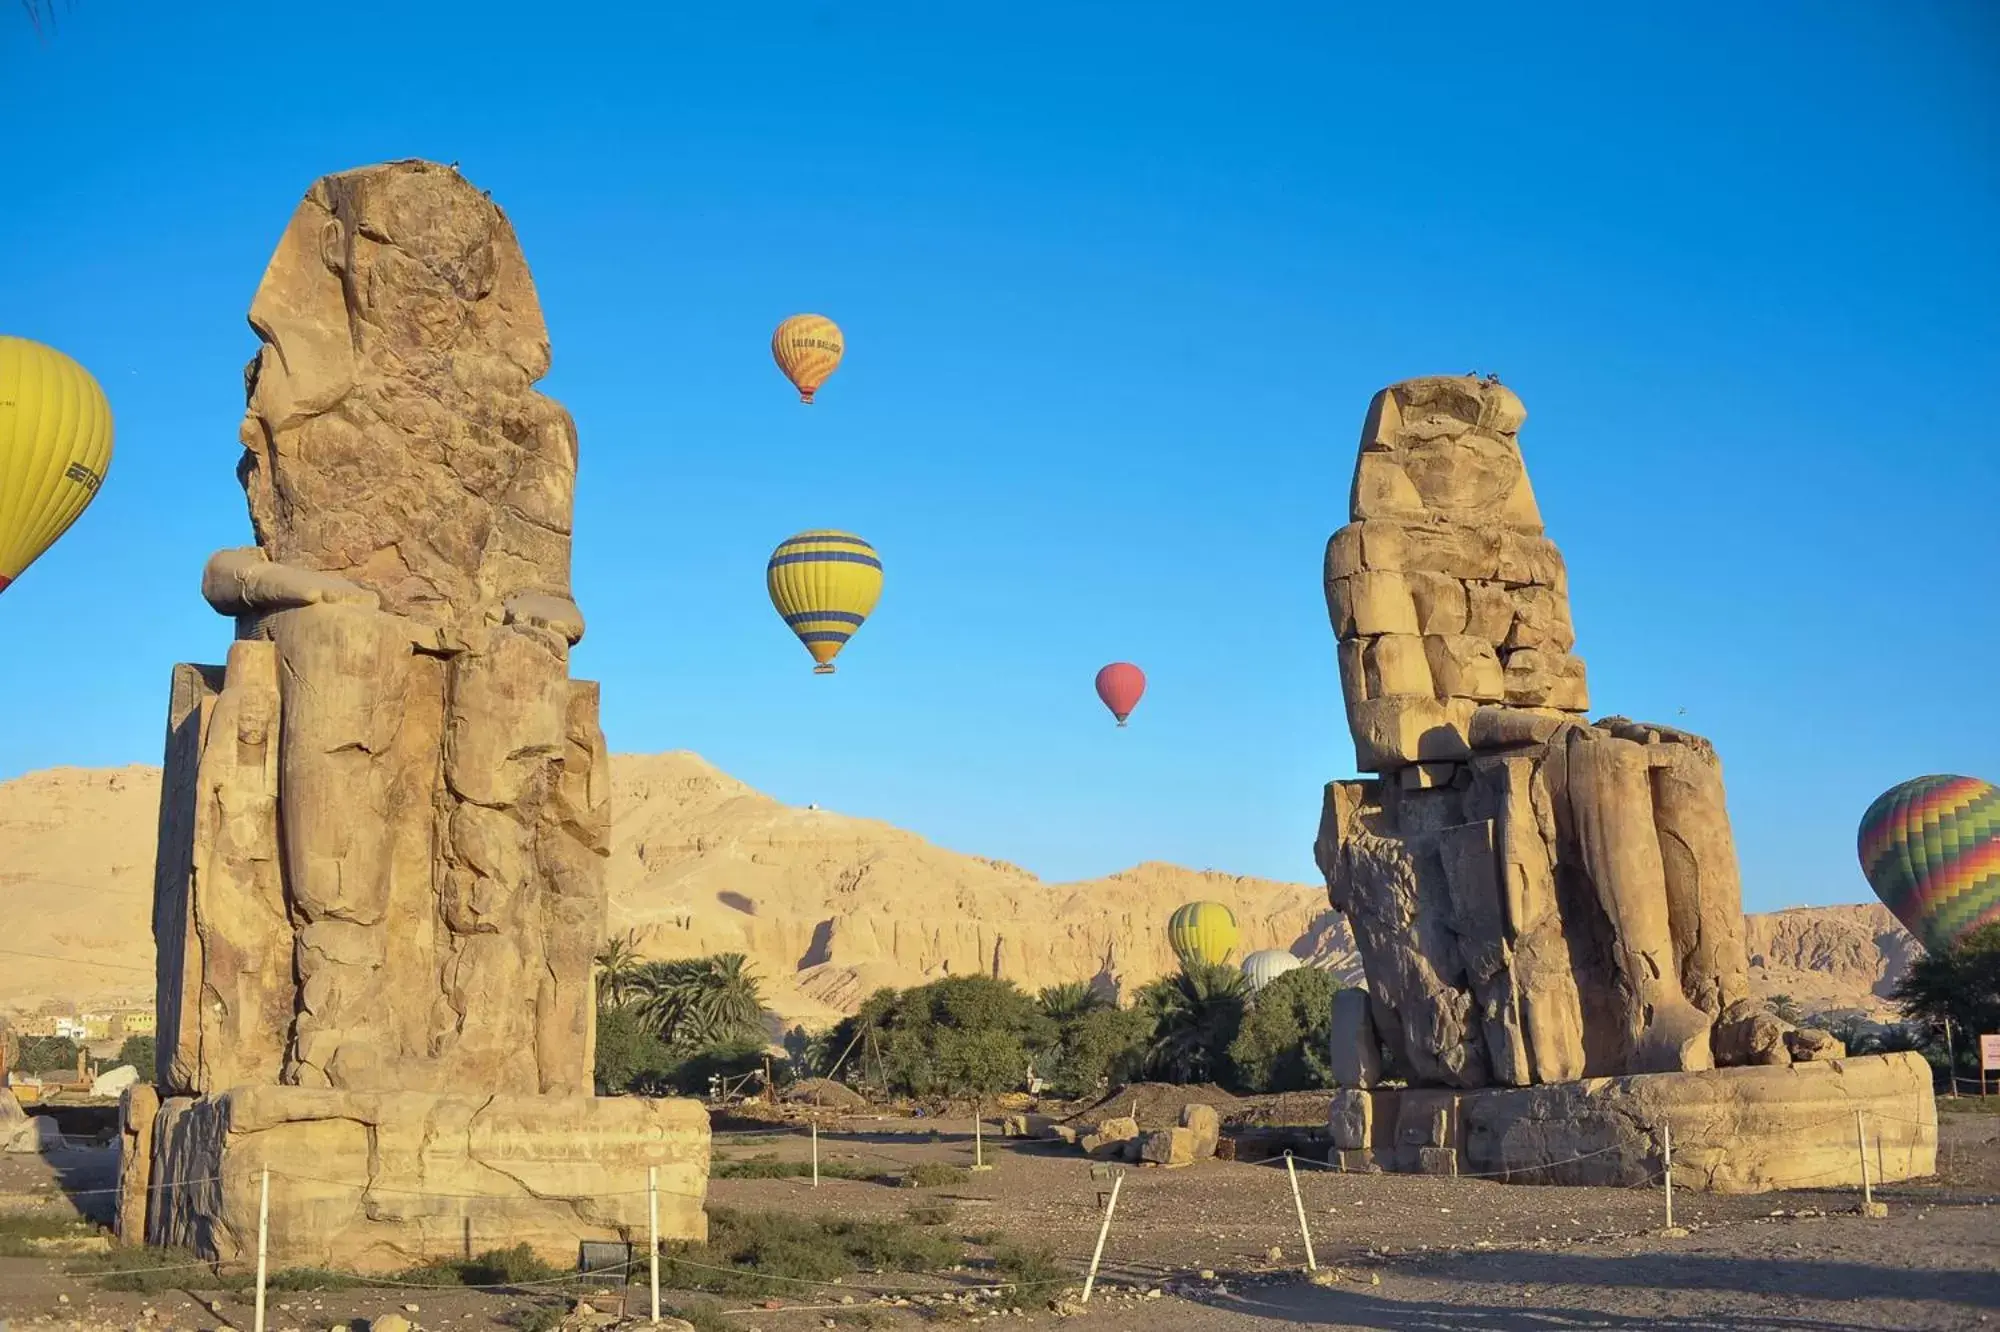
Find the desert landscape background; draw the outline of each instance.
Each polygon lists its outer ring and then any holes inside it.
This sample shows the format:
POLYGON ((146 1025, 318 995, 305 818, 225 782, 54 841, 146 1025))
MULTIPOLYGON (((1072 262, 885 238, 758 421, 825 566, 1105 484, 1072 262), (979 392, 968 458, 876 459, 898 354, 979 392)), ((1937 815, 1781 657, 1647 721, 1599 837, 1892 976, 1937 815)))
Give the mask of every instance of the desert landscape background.
MULTIPOLYGON (((1125 992, 1177 966, 1164 934, 1168 915, 1180 903, 1201 897, 1229 904, 1242 927, 1242 952, 1276 946, 1358 983, 1361 977, 1348 930, 1320 887, 1149 862, 1094 880, 1053 884, 1005 861, 950 851, 884 822, 779 803, 687 752, 612 756, 615 820, 610 878, 610 933, 636 931, 644 957, 670 958, 738 950, 753 959, 772 1011, 785 1022, 820 1026, 855 1008, 875 987, 913 985, 946 974, 994 974, 1033 988, 1062 981, 1099 978, 1125 992)), ((160 770, 135 765, 105 769, 53 767, 0 784, 0 920, 0 1012, 24 1013, 58 1004, 82 1009, 150 1004, 152 997, 151 895, 160 770)), ((1885 907, 1872 903, 1752 914, 1747 920, 1754 983, 1760 995, 1788 994, 1808 1012, 1847 1008, 1890 1017, 1886 995, 1917 947, 1885 907)), ((1301 813, 1302 844, 1310 839, 1308 811, 1301 813)))

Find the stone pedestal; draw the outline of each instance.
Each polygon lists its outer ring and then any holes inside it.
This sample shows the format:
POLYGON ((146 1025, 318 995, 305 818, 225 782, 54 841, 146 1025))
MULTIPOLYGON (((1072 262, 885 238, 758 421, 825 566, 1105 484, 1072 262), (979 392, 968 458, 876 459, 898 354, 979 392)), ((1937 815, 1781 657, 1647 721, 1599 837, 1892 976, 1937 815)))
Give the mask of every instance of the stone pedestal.
MULTIPOLYGON (((648 1167, 657 1167, 660 1235, 670 1241, 701 1241, 707 1236, 703 1199, 711 1149, 707 1113, 698 1102, 680 1099, 448 1095, 413 1092, 360 1093, 265 1085, 164 1102, 150 1123, 128 1118, 128 1131, 151 1143, 150 1181, 143 1221, 146 1243, 187 1247, 204 1258, 228 1262, 255 1261, 262 1174, 270 1171, 269 1265, 382 1272, 526 1244, 553 1266, 572 1268, 582 1240, 646 1241, 648 1226, 648 1167)), ((127 1108, 144 1114, 144 1099, 127 1108)))
POLYGON ((1865 1135, 1869 1178, 1878 1185, 1935 1174, 1938 1123, 1930 1072, 1921 1055, 1905 1053, 1776 1066, 1756 1066, 1581 1080, 1531 1087, 1454 1091, 1390 1088, 1339 1092, 1330 1116, 1334 1163, 1349 1169, 1437 1173, 1448 1156, 1458 1172, 1518 1183, 1636 1187, 1657 1179, 1663 1164, 1666 1126, 1672 1124, 1675 1187, 1723 1193, 1754 1193, 1780 1189, 1859 1187, 1862 1167, 1856 1130, 1865 1135))

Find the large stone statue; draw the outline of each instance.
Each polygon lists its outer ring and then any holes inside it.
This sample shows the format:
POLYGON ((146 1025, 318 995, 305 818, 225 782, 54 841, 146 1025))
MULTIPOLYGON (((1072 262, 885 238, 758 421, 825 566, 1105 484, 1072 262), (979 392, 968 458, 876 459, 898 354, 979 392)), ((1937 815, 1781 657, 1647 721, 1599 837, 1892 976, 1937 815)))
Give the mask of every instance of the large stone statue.
POLYGON ((178 666, 171 705, 156 890, 161 1111, 153 1125, 127 1124, 130 1142, 151 1144, 149 1238, 230 1254, 251 1157, 273 1170, 273 1206, 311 1194, 283 1182, 351 1168, 354 1214, 330 1229, 323 1208, 274 1244, 310 1261, 402 1262, 484 1227, 573 1259, 579 1236, 643 1227, 646 1166, 672 1166, 669 1235, 700 1235, 707 1150, 706 1114, 695 1103, 593 1098, 593 955, 604 931, 609 780, 595 684, 569 679, 567 655, 585 628, 568 586, 577 436, 568 412, 533 388, 550 364, 548 336, 523 255, 505 214, 451 169, 401 161, 322 178, 295 213, 251 305, 262 349, 248 368, 241 476, 257 545, 214 555, 201 590, 237 627, 226 667, 178 666), (470 1195, 463 1214, 387 1195, 428 1189, 470 1195), (219 1201, 174 1181, 223 1174, 219 1201))
MULTIPOLYGON (((1526 1088, 1600 1078, 1828 1061, 1845 1053, 1825 1033, 1793 1031, 1750 998, 1739 877, 1718 759, 1706 740, 1668 727, 1584 716, 1590 700, 1568 605, 1565 563, 1544 530, 1517 440, 1527 412, 1516 394, 1493 381, 1435 376, 1402 382, 1376 394, 1366 416, 1351 497, 1351 522, 1333 535, 1326 552, 1326 593, 1358 768, 1376 779, 1328 784, 1316 854, 1334 906, 1350 920, 1368 979, 1367 993, 1336 1004, 1334 1066, 1347 1087, 1369 1087, 1386 1077, 1436 1089, 1526 1088)), ((1335 1114, 1336 1139, 1351 1149, 1371 1147, 1370 1102, 1349 1096, 1335 1114)), ((1434 1151, 1460 1147, 1442 1121, 1407 1144, 1434 1151)), ((1411 1097, 1422 1119, 1453 1099, 1411 1097)))

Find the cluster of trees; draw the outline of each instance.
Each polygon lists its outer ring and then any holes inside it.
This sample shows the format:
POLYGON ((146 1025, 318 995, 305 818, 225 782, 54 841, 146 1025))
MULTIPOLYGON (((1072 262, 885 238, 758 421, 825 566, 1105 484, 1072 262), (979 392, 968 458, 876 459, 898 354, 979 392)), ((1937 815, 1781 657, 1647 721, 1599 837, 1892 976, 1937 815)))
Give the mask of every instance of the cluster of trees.
POLYGON ((1334 981, 1326 971, 1304 967, 1282 974, 1252 998, 1237 968, 1195 965, 1142 987, 1129 1008, 1116 1007, 1100 992, 1081 982, 1048 987, 1031 996, 1009 981, 980 977, 948 978, 905 990, 880 990, 830 1032, 814 1039, 796 1031, 787 1043, 798 1069, 817 1076, 835 1072, 888 1093, 918 1096, 998 1094, 1038 1078, 1057 1096, 1084 1097, 1134 1079, 1217 1083, 1243 1091, 1280 1091, 1329 1085, 1326 1047, 1334 981))
POLYGON ((644 1094, 705 1093, 711 1075, 733 1076, 760 1067, 767 1038, 767 1015, 759 982, 740 953, 670 961, 641 961, 630 933, 609 943, 596 959, 598 1006, 595 1078, 601 1093, 632 1091, 644 1094))
POLYGON ((1919 1047, 1935 1068, 1945 1075, 1975 1081, 1979 1078, 1977 1035, 2000 1032, 2000 922, 1978 929, 1949 952, 1925 952, 1897 984, 1892 996, 1907 1019, 1917 1025, 1921 1041, 1919 1047), (1944 1036, 1947 1021, 1955 1038, 1948 1043, 1944 1036))
MULTIPOLYGON (((1129 1007, 1117 1007, 1098 989, 1080 982, 1050 986, 1031 996, 1012 982, 984 977, 953 977, 906 989, 881 989, 831 1030, 813 1035, 796 1028, 785 1037, 784 1073, 796 1076, 836 1076, 886 1093, 920 1097, 996 1095, 1038 1080, 1057 1096, 1083 1097, 1135 1079, 1215 1083, 1250 1092, 1295 1090, 1331 1084, 1326 1052, 1334 980, 1326 971, 1304 967, 1282 974, 1252 998, 1237 968, 1195 966, 1143 986, 1129 1007)), ((596 1072, 600 1092, 703 1093, 713 1075, 732 1076, 761 1068, 769 1027, 759 983, 739 953, 667 962, 641 962, 630 934, 609 944, 596 958, 599 1001, 596 1072)))
MULTIPOLYGON (((75 1074, 80 1049, 79 1044, 69 1037, 21 1037, 12 1067, 24 1075, 75 1074)), ((142 1083, 155 1080, 155 1037, 148 1035, 134 1035, 126 1038, 115 1057, 103 1067, 110 1068, 125 1064, 134 1065, 142 1083)))

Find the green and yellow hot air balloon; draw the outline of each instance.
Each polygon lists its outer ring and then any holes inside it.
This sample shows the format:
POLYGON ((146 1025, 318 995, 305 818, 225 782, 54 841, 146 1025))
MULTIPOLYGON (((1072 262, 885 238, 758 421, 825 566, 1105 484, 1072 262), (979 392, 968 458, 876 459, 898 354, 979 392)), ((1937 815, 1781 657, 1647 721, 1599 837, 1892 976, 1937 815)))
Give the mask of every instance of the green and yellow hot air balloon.
POLYGON ((1871 887, 1910 932, 1934 952, 1947 951, 1983 926, 2000 922, 2000 790, 1987 781, 1957 775, 1927 775, 1899 784, 1877 798, 1863 816, 1857 838, 1860 862, 1871 887))
POLYGON ((113 426, 109 405, 98 383, 80 364, 53 348, 22 338, 0 335, 0 592, 16 579, 74 523, 98 492, 112 455, 113 426))
POLYGON ((815 660, 814 674, 833 674, 833 660, 875 607, 882 588, 883 572, 879 555, 867 541, 849 532, 811 529, 788 538, 774 550, 767 567, 767 588, 775 608, 815 660))
POLYGON ((1168 941, 1185 969, 1197 963, 1216 967, 1225 963, 1238 942, 1238 928, 1232 912, 1226 905, 1211 901, 1198 901, 1184 904, 1171 915, 1168 926, 1168 941))

